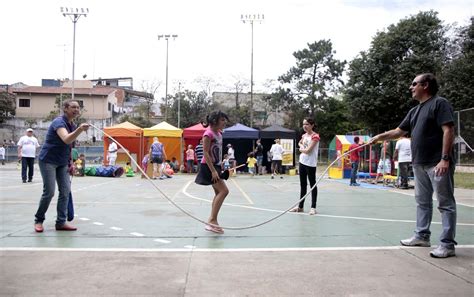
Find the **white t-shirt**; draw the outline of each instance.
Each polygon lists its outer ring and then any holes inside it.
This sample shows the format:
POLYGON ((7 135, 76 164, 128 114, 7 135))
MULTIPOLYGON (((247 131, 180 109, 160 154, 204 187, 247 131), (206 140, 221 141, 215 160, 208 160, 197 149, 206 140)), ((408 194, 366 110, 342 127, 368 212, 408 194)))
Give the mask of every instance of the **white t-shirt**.
POLYGON ((303 149, 307 149, 311 144, 312 141, 316 141, 317 143, 312 150, 308 153, 301 153, 299 158, 299 162, 304 165, 312 167, 316 167, 317 165, 318 154, 319 148, 319 141, 320 137, 317 133, 313 133, 310 135, 306 132, 302 137, 301 141, 303 149))
POLYGON ((272 159, 273 161, 278 160, 282 160, 282 156, 284 151, 282 146, 280 144, 274 143, 276 144, 273 144, 270 150, 270 151, 272 155, 272 159))
POLYGON ((229 147, 227 152, 228 158, 229 159, 235 159, 234 153, 234 149, 231 147, 229 147))
POLYGON ((117 156, 117 146, 115 142, 113 142, 109 144, 108 150, 109 156, 113 156, 111 157, 117 156))
POLYGON ((3 159, 1 160, 5 159, 5 149, 4 147, 0 147, 0 159, 3 159))
POLYGON ((26 135, 25 135, 20 138, 20 139, 17 144, 21 149, 21 157, 35 158, 36 154, 36 149, 40 146, 37 139, 33 136, 30 137, 26 135))
POLYGON ((412 161, 411 150, 411 140, 407 138, 402 138, 396 142, 396 146, 395 149, 398 150, 398 162, 410 162, 412 161))

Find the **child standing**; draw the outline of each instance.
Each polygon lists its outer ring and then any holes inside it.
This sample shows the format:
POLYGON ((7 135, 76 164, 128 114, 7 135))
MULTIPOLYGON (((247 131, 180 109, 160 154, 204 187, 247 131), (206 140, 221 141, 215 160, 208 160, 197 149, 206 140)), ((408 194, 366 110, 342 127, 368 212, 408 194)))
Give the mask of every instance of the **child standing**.
POLYGON ((202 185, 212 185, 215 195, 212 204, 211 212, 208 223, 205 227, 205 230, 220 234, 224 233, 223 229, 219 227, 218 221, 217 217, 220 209, 229 191, 224 181, 220 176, 222 169, 222 134, 221 132, 224 128, 229 117, 224 113, 220 111, 216 111, 208 115, 205 122, 208 122, 202 126, 209 128, 203 133, 203 149, 204 155, 201 164, 201 168, 198 173, 195 180, 196 183, 202 185))
POLYGON ((257 163, 257 159, 255 158, 253 153, 252 152, 248 154, 248 158, 246 163, 247 163, 248 168, 248 172, 254 176, 256 172, 255 171, 255 164, 257 163))
POLYGON ((223 169, 226 170, 230 169, 230 163, 229 158, 227 154, 224 154, 224 157, 222 163, 223 161, 223 169))
MULTIPOLYGON (((147 169, 149 161, 149 154, 145 154, 144 158, 142 159, 142 163, 141 163, 143 171, 144 171, 146 175, 147 172, 147 169)), ((146 176, 142 174, 142 178, 143 178, 146 176)))
POLYGON ((188 145, 188 150, 186 151, 187 165, 187 171, 188 173, 192 173, 193 172, 193 168, 195 159, 195 153, 192 145, 188 145))

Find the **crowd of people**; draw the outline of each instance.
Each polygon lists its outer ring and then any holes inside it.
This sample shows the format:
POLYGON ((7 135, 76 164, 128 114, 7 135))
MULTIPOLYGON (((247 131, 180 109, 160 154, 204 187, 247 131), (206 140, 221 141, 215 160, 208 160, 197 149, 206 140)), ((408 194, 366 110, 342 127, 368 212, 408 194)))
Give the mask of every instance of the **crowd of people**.
MULTIPOLYGON (((373 145, 384 141, 380 151, 375 184, 379 177, 391 172, 392 160, 397 160, 400 178, 400 188, 404 189, 408 188, 408 178, 410 166, 412 166, 415 179, 415 199, 417 206, 416 228, 412 237, 399 241, 403 246, 430 246, 430 227, 433 210, 433 194, 436 193, 438 208, 441 213, 443 226, 439 246, 430 252, 431 257, 443 258, 455 255, 456 205, 454 194, 454 178, 455 159, 453 153, 454 131, 453 111, 449 102, 444 98, 438 96, 438 84, 434 75, 427 73, 416 76, 409 88, 413 98, 420 103, 409 112, 397 128, 372 137, 367 144, 373 145), (397 138, 393 156, 385 141, 397 138)), ((186 163, 181 165, 175 157, 168 159, 165 146, 155 137, 142 161, 142 168, 146 173, 149 163, 153 165, 152 179, 170 179, 174 172, 196 173, 195 184, 213 187, 214 195, 211 210, 205 229, 211 232, 221 234, 225 231, 219 226, 218 217, 221 207, 229 192, 225 181, 237 168, 236 149, 229 142, 224 153, 222 132, 229 119, 225 113, 217 111, 209 114, 204 125, 207 128, 197 146, 188 145, 185 151, 186 163)), ((69 100, 62 103, 63 114, 52 121, 38 155, 38 163, 43 182, 43 191, 34 218, 34 228, 36 232, 44 232, 43 226, 50 203, 55 193, 55 183, 59 190, 55 228, 59 231, 73 231, 77 228, 66 222, 71 188, 70 174, 72 163, 75 175, 83 175, 86 163, 84 154, 78 154, 74 148, 74 144, 79 135, 89 129, 87 122, 76 126, 73 121, 80 115, 80 108, 77 101, 69 100)), ((311 192, 311 203, 308 214, 317 215, 318 188, 316 184, 316 173, 320 138, 313 118, 308 117, 301 122, 304 133, 298 143, 299 158, 298 169, 300 188, 299 202, 290 212, 303 213, 309 181, 311 192)), ((34 175, 34 165, 36 154, 40 144, 34 135, 33 129, 29 128, 16 144, 19 162, 21 166, 21 178, 23 183, 32 182, 34 175)), ((263 164, 264 148, 259 139, 248 154, 245 163, 251 176, 261 175, 265 172, 263 164)), ((282 177, 282 163, 284 150, 278 138, 266 154, 271 162, 271 178, 282 177)), ((360 186, 356 179, 360 163, 363 143, 359 137, 354 137, 354 142, 350 147, 351 178, 349 186, 360 186)), ((114 140, 110 138, 107 153, 107 163, 112 166, 116 165, 118 149, 114 140)), ((5 147, 13 144, 5 141, 0 147, 0 161, 5 162, 5 147)), ((127 163, 127 173, 133 176, 133 168, 127 163)))

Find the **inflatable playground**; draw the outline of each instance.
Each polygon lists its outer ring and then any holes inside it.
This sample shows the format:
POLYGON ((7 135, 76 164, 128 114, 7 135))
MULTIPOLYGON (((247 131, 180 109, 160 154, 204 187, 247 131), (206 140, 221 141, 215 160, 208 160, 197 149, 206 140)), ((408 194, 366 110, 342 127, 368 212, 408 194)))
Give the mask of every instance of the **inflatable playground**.
MULTIPOLYGON (((357 177, 359 182, 363 182, 376 184, 380 182, 385 186, 390 186, 399 187, 400 181, 398 170, 398 164, 393 159, 396 141, 385 141, 364 147, 360 153, 360 163, 357 177)), ((336 135, 330 143, 329 148, 329 162, 332 162, 348 151, 350 146, 354 143, 354 138, 358 136, 360 140, 360 144, 368 142, 371 137, 367 135, 336 135)), ((329 178, 336 179, 350 179, 351 173, 351 164, 349 154, 334 164, 329 170, 329 178)), ((411 172, 410 177, 414 176, 411 172)))

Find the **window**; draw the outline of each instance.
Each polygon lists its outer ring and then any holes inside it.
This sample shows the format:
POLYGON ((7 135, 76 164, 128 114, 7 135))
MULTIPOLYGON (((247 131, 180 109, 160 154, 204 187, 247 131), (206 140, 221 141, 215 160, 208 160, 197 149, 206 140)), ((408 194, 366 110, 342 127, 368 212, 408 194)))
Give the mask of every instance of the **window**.
POLYGON ((76 100, 78 103, 81 109, 83 109, 84 105, 84 102, 81 100, 76 100))
POLYGON ((108 111, 111 111, 112 107, 112 105, 109 101, 108 106, 108 111))
POLYGON ((19 99, 19 107, 30 107, 30 99, 19 99))

